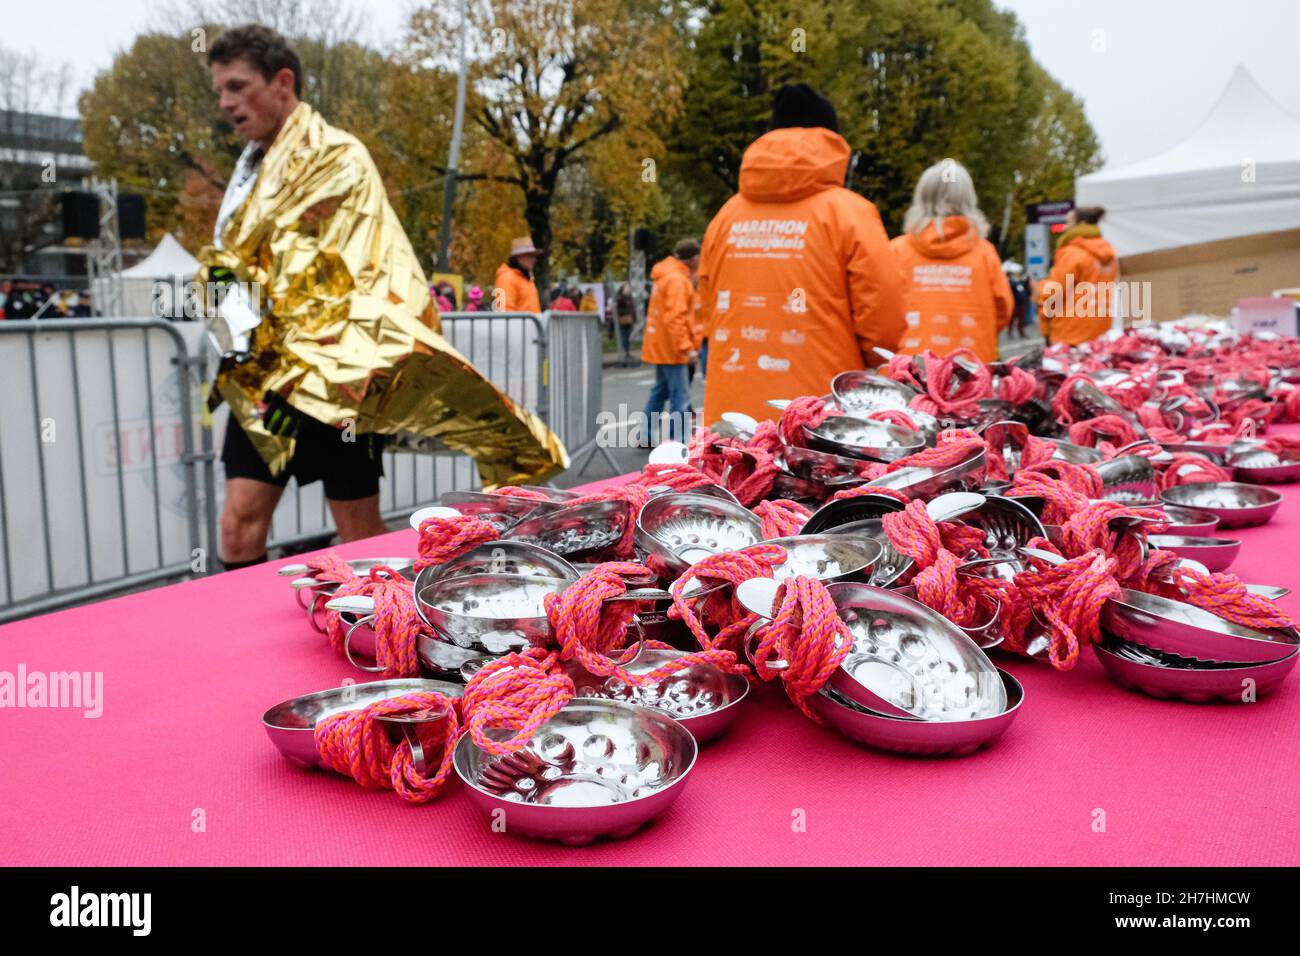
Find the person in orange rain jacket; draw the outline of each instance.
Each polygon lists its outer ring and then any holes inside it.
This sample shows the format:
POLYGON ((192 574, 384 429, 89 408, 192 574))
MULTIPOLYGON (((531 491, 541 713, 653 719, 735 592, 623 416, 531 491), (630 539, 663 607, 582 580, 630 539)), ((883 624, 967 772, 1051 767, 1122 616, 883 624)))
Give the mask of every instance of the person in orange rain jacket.
POLYGON ((903 273, 906 329, 899 351, 916 354, 927 349, 942 357, 962 347, 972 349, 985 363, 998 359, 998 333, 1008 325, 1014 308, 1014 298, 996 249, 985 237, 989 224, 978 207, 976 192, 968 171, 954 160, 946 159, 926 170, 917 183, 912 204, 904 219, 904 234, 890 241, 903 273))
POLYGON ((703 323, 711 354, 706 381, 704 424, 711 424, 727 411, 742 412, 760 420, 776 417, 768 400, 826 394, 836 373, 881 365, 873 347, 895 348, 904 330, 900 272, 875 205, 844 186, 851 150, 839 133, 835 109, 827 99, 804 83, 780 88, 775 97, 770 130, 748 146, 741 163, 738 194, 727 201, 708 227, 702 249, 699 289, 703 323))
POLYGON ((1106 212, 1098 206, 1072 210, 1067 219, 1066 230, 1060 234, 1051 273, 1039 289, 1040 323, 1043 334, 1050 344, 1076 345, 1103 335, 1111 328, 1112 305, 1115 295, 1115 281, 1118 277, 1118 261, 1114 248, 1102 237, 1098 224, 1106 212))
POLYGON ((510 258, 499 266, 495 276, 495 288, 492 299, 492 310, 499 312, 541 312, 540 299, 533 275, 538 253, 529 236, 512 239, 510 258))
POLYGON ((669 404, 669 434, 672 441, 684 441, 688 436, 687 419, 690 414, 689 369, 699 353, 695 327, 696 298, 694 276, 700 262, 700 243, 687 237, 677 243, 672 254, 655 265, 650 273, 654 284, 648 305, 643 340, 642 361, 655 367, 655 379, 645 409, 645 419, 649 424, 649 434, 642 436, 641 447, 649 447, 660 439, 659 421, 665 402, 669 404))

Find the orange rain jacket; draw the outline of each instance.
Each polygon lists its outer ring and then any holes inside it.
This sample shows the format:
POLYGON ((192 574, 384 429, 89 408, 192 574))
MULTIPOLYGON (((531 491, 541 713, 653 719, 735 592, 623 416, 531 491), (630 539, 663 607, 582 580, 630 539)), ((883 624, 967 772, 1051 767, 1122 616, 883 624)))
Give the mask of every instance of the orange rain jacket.
POLYGON ((506 263, 502 263, 495 274, 495 287, 503 293, 499 308, 494 296, 493 306, 495 311, 512 312, 541 312, 539 295, 535 283, 528 276, 506 263))
POLYGON ((698 352, 702 349, 705 333, 701 311, 700 301, 697 289, 693 283, 692 295, 693 305, 691 319, 691 328, 693 339, 693 347, 698 352))
POLYGON ((1111 302, 1118 273, 1118 263, 1115 250, 1095 226, 1074 226, 1061 236, 1050 275, 1039 288, 1040 322, 1044 335, 1051 344, 1063 343, 1076 345, 1104 334, 1111 328, 1111 302))
POLYGON ((906 234, 890 241, 902 269, 907 329, 900 345, 900 352, 917 353, 928 349, 941 356, 963 347, 972 349, 986 363, 998 359, 998 332, 1009 324, 1015 301, 994 245, 982 238, 965 217, 950 216, 943 219, 943 237, 939 235, 934 221, 918 235, 906 234))
POLYGON ((690 361, 690 353, 698 348, 695 331, 695 291, 692 283, 690 267, 684 262, 671 255, 655 265, 651 271, 654 287, 648 304, 642 351, 642 362, 665 365, 686 364, 690 361))
POLYGON ((740 411, 762 421, 778 414, 766 401, 827 394, 832 377, 842 370, 877 367, 882 360, 870 351, 877 345, 894 350, 904 331, 900 273, 875 205, 843 186, 851 149, 841 136, 824 128, 781 128, 762 135, 744 152, 737 195, 729 199, 710 224, 702 244, 699 286, 703 323, 710 345, 704 416, 709 425, 727 411, 740 411))

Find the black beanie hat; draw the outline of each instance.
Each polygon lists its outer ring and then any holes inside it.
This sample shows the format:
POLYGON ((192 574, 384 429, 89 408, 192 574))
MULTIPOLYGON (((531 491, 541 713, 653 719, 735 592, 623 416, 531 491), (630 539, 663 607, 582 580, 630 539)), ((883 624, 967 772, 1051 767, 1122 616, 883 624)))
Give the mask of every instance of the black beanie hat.
POLYGON ((821 127, 839 133, 837 114, 834 107, 826 97, 806 83, 787 84, 778 90, 774 97, 770 129, 797 127, 821 127))

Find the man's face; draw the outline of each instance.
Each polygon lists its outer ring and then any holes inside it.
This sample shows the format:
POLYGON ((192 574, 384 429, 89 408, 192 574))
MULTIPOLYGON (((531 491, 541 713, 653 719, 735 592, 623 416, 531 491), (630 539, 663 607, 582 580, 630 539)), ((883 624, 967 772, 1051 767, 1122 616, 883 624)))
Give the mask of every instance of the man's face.
POLYGON ((210 69, 212 85, 219 98, 219 107, 231 121, 237 134, 243 139, 268 144, 272 141, 286 118, 296 104, 292 69, 284 68, 269 81, 247 60, 236 59, 226 63, 212 63, 210 69))

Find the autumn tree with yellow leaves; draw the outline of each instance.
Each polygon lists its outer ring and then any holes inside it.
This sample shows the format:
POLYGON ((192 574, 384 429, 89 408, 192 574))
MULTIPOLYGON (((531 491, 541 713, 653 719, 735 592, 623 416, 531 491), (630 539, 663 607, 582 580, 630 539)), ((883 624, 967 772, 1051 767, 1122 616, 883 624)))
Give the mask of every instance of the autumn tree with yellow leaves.
MULTIPOLYGON (((645 0, 470 0, 467 6, 468 72, 467 123, 475 135, 460 177, 468 191, 487 185, 507 188, 505 192, 488 191, 487 197, 513 196, 517 215, 506 226, 479 218, 497 241, 497 261, 504 257, 510 232, 528 231, 543 254, 537 266, 537 285, 546 293, 557 239, 568 247, 570 263, 587 233, 606 230, 612 220, 628 221, 653 200, 657 171, 666 153, 662 138, 682 108, 681 44, 673 5, 645 0), (556 197, 565 192, 585 195, 592 203, 576 217, 556 212, 556 197)), ((413 14, 403 53, 413 63, 453 69, 461 26, 455 4, 439 2, 413 14)))

